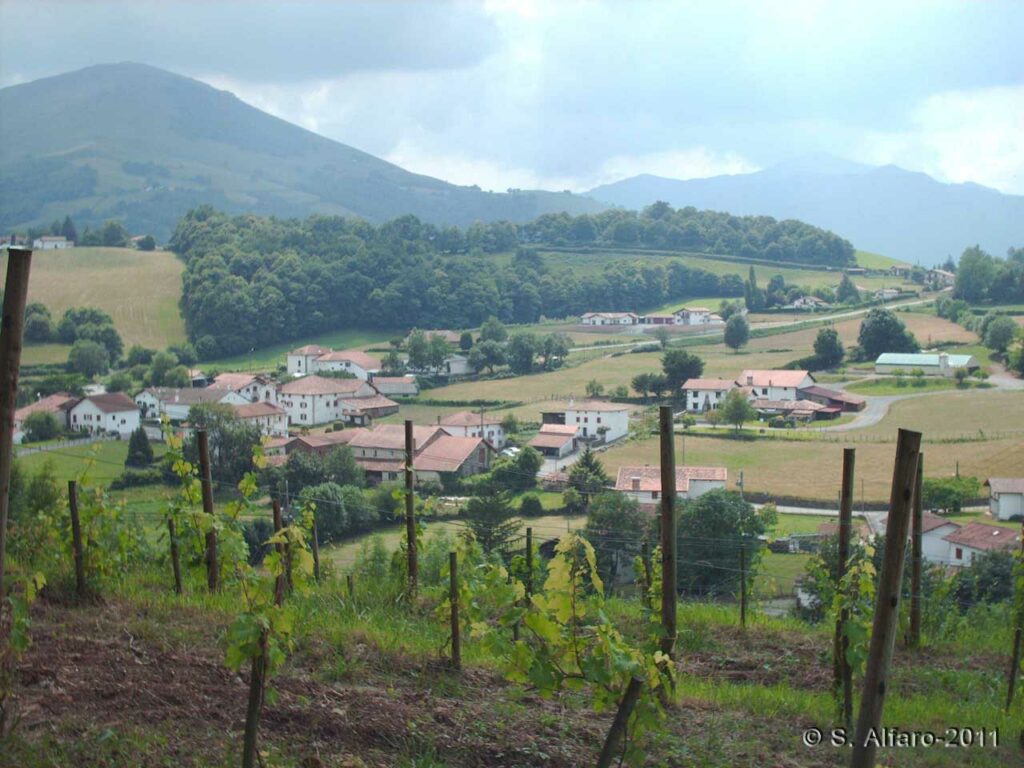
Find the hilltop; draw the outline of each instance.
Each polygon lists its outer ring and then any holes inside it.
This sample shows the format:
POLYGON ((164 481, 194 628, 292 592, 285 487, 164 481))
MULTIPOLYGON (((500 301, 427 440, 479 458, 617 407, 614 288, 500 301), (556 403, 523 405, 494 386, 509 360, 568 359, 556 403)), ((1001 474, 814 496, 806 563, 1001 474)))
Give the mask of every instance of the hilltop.
POLYGON ((673 205, 727 210, 735 215, 753 214, 800 219, 833 231, 866 250, 879 252, 904 261, 935 265, 977 243, 989 252, 1002 254, 1020 238, 1020 223, 1024 218, 1024 196, 1007 195, 976 184, 944 184, 923 173, 912 172, 892 165, 873 167, 826 156, 813 156, 786 162, 759 172, 682 181, 653 175, 636 176, 592 189, 587 194, 614 205, 636 208, 661 200, 673 205))
POLYGON ((413 173, 347 145, 335 142, 247 105, 232 94, 183 76, 141 64, 124 63, 94 66, 0 90, 0 182, 6 190, 19 190, 0 199, 0 231, 42 223, 70 214, 80 228, 117 217, 133 232, 148 232, 165 240, 184 211, 206 202, 226 211, 301 217, 313 213, 355 215, 377 222, 410 213, 434 224, 468 225, 478 220, 526 221, 546 212, 595 212, 607 206, 576 195, 538 191, 491 193, 413 173))

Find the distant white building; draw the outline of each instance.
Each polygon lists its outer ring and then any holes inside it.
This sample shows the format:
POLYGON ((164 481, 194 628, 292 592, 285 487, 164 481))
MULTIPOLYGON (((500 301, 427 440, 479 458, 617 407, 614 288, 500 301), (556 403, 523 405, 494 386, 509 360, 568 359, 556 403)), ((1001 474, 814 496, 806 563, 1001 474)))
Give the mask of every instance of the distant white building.
POLYGON ((954 285, 956 277, 954 273, 942 269, 934 268, 927 271, 927 278, 929 282, 933 282, 943 287, 950 287, 954 285))
POLYGON ((689 379, 681 386, 684 393, 686 410, 692 413, 701 413, 716 409, 724 400, 730 390, 737 386, 735 381, 721 379, 689 379))
POLYGON ((192 407, 201 404, 211 404, 238 405, 250 402, 246 397, 232 390, 213 388, 176 388, 154 387, 143 390, 137 394, 134 399, 144 418, 160 418, 165 415, 173 422, 187 422, 192 407))
POLYGON ((448 434, 469 437, 482 437, 497 450, 503 449, 508 441, 500 420, 492 415, 476 413, 469 411, 459 411, 439 419, 439 424, 448 434))
POLYGON ((710 309, 703 307, 684 307, 673 313, 676 319, 676 324, 686 326, 709 326, 721 324, 724 322, 720 316, 712 313, 710 309))
POLYGON ((736 380, 737 385, 751 390, 752 397, 756 399, 779 400, 795 400, 799 398, 797 390, 813 386, 815 381, 812 375, 806 370, 755 370, 744 370, 736 380))
POLYGON ((562 424, 574 426, 577 430, 579 438, 592 443, 609 443, 628 435, 629 427, 629 409, 627 405, 595 400, 570 401, 563 410, 556 410, 541 412, 543 425, 552 424, 562 424))
POLYGON ((69 425, 72 430, 83 431, 94 434, 115 433, 123 437, 127 437, 140 426, 140 415, 138 407, 132 399, 122 392, 93 395, 83 398, 69 410, 69 425))
POLYGON ((875 372, 880 374, 900 371, 909 375, 914 369, 919 369, 926 375, 949 377, 954 376, 957 368, 964 368, 969 372, 977 369, 981 366, 973 355, 951 355, 944 352, 938 353, 883 353, 875 361, 875 372))
POLYGON ((258 402, 254 403, 246 403, 232 406, 236 415, 240 420, 258 427, 262 435, 273 437, 285 437, 288 433, 288 416, 286 411, 278 405, 268 402, 258 402))
POLYGON ((257 402, 261 401, 277 403, 277 390, 276 385, 269 377, 257 374, 235 373, 221 373, 208 385, 207 389, 219 389, 235 392, 243 397, 247 402, 257 402))
MULTIPOLYGON (((644 504, 657 503, 661 498, 661 481, 660 466, 624 466, 619 468, 614 489, 644 504)), ((676 468, 676 495, 685 499, 696 498, 712 490, 725 488, 727 477, 727 469, 723 467, 696 467, 685 466, 676 468)))
POLYGON ((63 236, 44 236, 34 239, 32 245, 34 250, 48 250, 73 248, 75 245, 74 241, 69 241, 63 236))
POLYGON ((805 295, 797 298, 789 304, 784 306, 785 309, 809 310, 824 309, 830 308, 831 304, 815 296, 809 295, 805 295))
POLYGON ((290 424, 310 426, 335 421, 347 421, 358 410, 358 406, 352 405, 353 401, 379 397, 371 385, 361 379, 341 378, 329 378, 312 375, 308 375, 282 385, 279 391, 279 404, 285 409, 290 424))
POLYGON ((326 372, 347 372, 364 381, 370 379, 372 375, 379 372, 382 366, 382 361, 360 350, 333 350, 314 345, 309 345, 290 351, 287 356, 287 370, 291 375, 296 376, 326 372))
POLYGON ((900 290, 896 288, 884 288, 875 291, 874 296, 875 299, 881 301, 888 301, 897 298, 900 294, 900 290))
POLYGON ((601 326, 614 326, 619 325, 624 326, 635 325, 639 323, 639 316, 634 313, 626 312, 587 312, 582 315, 580 323, 584 325, 601 326))
POLYGON ((990 488, 990 511, 993 517, 1002 520, 1010 520, 1020 516, 1024 516, 1024 478, 989 478, 985 484, 990 488))

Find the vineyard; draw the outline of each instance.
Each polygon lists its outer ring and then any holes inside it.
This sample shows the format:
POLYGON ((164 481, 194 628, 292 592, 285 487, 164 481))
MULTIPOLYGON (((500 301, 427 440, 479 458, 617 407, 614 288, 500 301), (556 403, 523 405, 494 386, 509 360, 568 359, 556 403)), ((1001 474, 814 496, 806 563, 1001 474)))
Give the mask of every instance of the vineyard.
MULTIPOLYGON (((168 435, 168 451, 181 484, 156 525, 124 512, 84 477, 70 485, 56 512, 12 524, 9 543, 13 642, 5 659, 5 765, 406 765, 410 766, 757 765, 1004 765, 1019 764, 1020 697, 1007 710, 1007 680, 1014 622, 1009 605, 979 605, 960 615, 941 582, 902 581, 904 551, 892 547, 876 575, 870 550, 843 557, 841 572, 821 574, 835 589, 817 624, 773 613, 754 585, 779 566, 755 536, 665 535, 676 526, 675 502, 662 504, 660 532, 633 538, 531 527, 488 552, 467 528, 427 535, 412 513, 415 488, 407 486, 407 536, 395 553, 371 541, 346 560, 320 560, 314 502, 286 517, 287 508, 273 498, 273 529, 262 565, 252 565, 241 522, 258 512, 256 477, 243 479, 232 502, 214 505, 204 433, 200 432, 198 465, 186 462, 180 441, 168 435), (830 728, 845 728, 852 744, 855 716, 903 732, 956 732, 956 746, 880 747, 872 754, 831 743, 830 728), (662 586, 691 578, 682 600, 662 586)), ((913 518, 917 454, 901 433, 894 470, 894 493, 889 534, 906 537, 913 518)), ((853 480, 852 448, 847 450, 842 481, 848 514, 853 480)))

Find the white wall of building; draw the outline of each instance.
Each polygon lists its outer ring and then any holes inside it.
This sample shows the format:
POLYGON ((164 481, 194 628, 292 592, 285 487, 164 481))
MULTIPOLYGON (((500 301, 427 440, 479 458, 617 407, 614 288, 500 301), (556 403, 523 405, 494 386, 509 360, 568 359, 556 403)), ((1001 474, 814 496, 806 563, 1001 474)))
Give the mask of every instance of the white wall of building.
POLYGON ((717 409, 728 393, 728 390, 688 390, 686 400, 686 410, 693 413, 699 413, 705 411, 705 404, 706 402, 710 409, 717 409))
POLYGON ((137 409, 105 413, 86 398, 72 408, 70 414, 70 421, 71 429, 93 433, 102 432, 118 432, 123 438, 128 436, 140 426, 140 414, 137 409))
POLYGON ((608 411, 604 410, 592 411, 569 408, 566 411, 566 424, 577 426, 582 437, 587 438, 598 436, 600 427, 607 427, 604 437, 604 442, 611 442, 627 435, 629 430, 628 421, 628 410, 624 409, 620 411, 608 411))
POLYGON ((990 498, 990 511, 992 515, 998 519, 1008 520, 1017 515, 1024 515, 1024 494, 1016 493, 1008 493, 1004 492, 990 498))

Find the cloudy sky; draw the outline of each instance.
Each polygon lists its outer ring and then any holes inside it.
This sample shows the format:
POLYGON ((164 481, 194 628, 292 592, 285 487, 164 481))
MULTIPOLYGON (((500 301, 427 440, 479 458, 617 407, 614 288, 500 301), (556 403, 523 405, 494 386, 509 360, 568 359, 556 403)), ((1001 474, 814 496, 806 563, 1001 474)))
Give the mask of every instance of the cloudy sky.
POLYGON ((1024 2, 830 2, 814 0, 672 2, 539 0, 442 3, 383 1, 370 3, 206 1, 120 2, 0 0, 0 84, 9 85, 98 63, 131 60, 163 67, 227 89, 261 109, 419 172, 483 188, 533 187, 580 190, 639 173, 685 178, 751 171, 810 153, 828 153, 871 164, 893 163, 949 181, 971 181, 1024 195, 1024 2))

